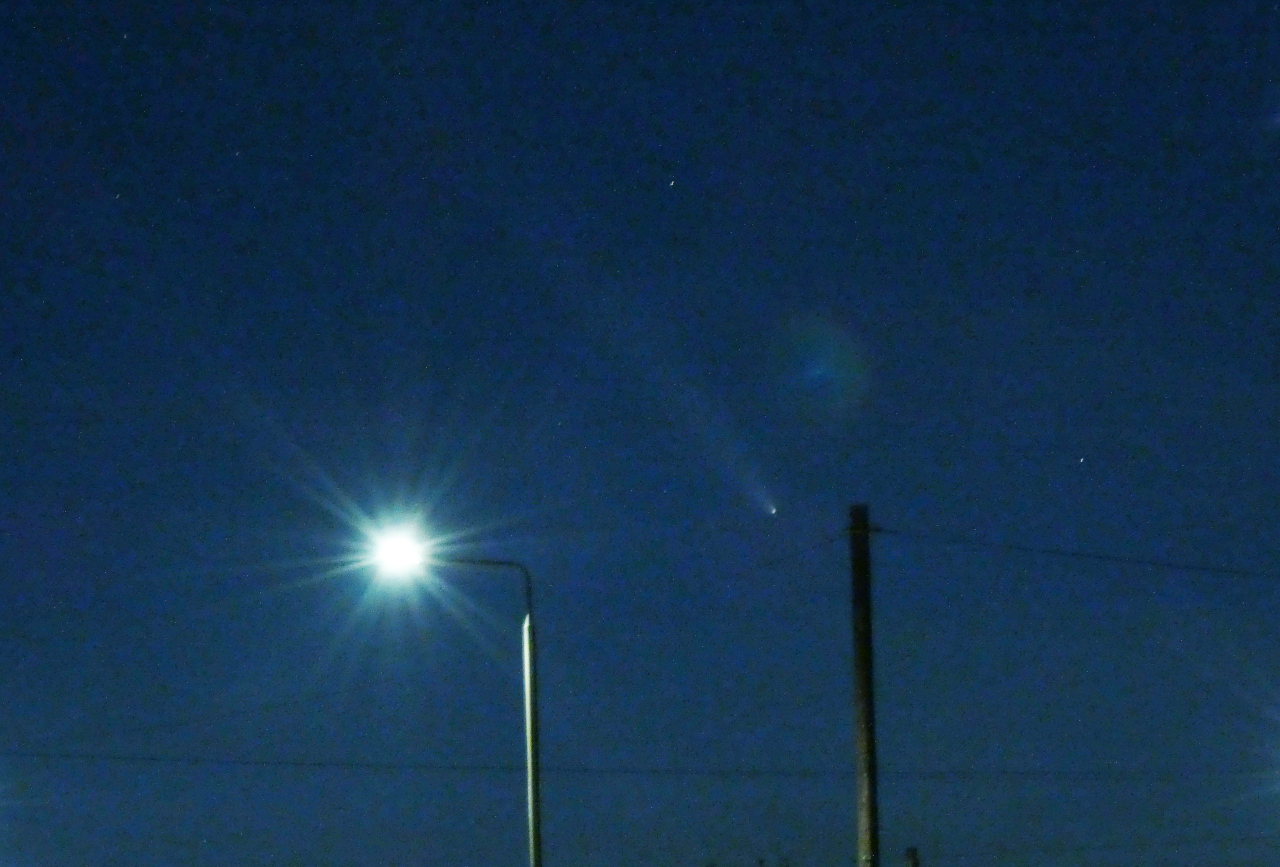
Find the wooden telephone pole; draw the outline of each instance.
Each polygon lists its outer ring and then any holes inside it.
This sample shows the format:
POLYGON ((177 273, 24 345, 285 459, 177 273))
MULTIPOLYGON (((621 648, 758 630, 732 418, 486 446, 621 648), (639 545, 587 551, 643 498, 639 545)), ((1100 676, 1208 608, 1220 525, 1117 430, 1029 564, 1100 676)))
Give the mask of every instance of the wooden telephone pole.
POLYGON ((858 864, 862 867, 879 867, 878 811, 873 678, 870 541, 869 511, 867 505, 856 505, 851 508, 852 609, 856 739, 858 758, 858 864))

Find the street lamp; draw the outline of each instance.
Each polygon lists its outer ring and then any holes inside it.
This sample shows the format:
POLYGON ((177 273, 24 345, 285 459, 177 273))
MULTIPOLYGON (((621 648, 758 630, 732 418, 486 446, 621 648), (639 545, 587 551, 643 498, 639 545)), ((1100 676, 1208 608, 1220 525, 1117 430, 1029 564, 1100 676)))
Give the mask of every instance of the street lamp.
POLYGON ((388 581, 410 581, 424 574, 428 567, 436 566, 518 571, 523 581, 525 615, 522 630, 527 801, 529 867, 541 867, 540 760, 535 634, 533 619, 532 575, 527 567, 517 561, 483 558, 433 557, 430 542, 422 538, 413 527, 404 526, 380 532, 373 539, 371 560, 380 579, 388 581))

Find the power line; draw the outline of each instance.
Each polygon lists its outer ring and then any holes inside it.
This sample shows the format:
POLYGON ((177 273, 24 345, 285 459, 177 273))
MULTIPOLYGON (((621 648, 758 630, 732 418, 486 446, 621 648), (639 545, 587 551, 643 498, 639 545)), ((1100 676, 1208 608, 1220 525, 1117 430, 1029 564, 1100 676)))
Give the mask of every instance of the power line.
POLYGON ((1064 771, 1043 769, 1017 769, 925 770, 883 771, 881 775, 922 780, 933 780, 944 779, 962 781, 988 778, 1001 779, 1058 779, 1068 781, 1111 781, 1134 780, 1172 782, 1193 778, 1224 778, 1257 777, 1270 779, 1275 775, 1269 771, 1236 769, 1164 770, 1137 768, 1113 768, 1105 769, 1064 771))
POLYGON ((1082 854, 1100 852, 1127 852, 1150 851, 1196 846, 1269 842, 1280 839, 1280 833, 1236 836, 1206 835, 1198 837, 1122 842, 1111 842, 1084 844, 1013 845, 992 847, 979 850, 939 853, 938 857, 965 860, 997 856, 1029 854, 1082 854))
MULTIPOLYGON (((454 773, 524 773, 525 767, 521 764, 493 763, 447 763, 350 760, 260 759, 63 751, 8 750, 0 752, 0 758, 46 761, 122 764, 170 764, 174 765, 384 771, 408 771, 454 773)), ((546 772, 581 775, 618 776, 669 776, 734 778, 751 777, 823 778, 839 779, 850 777, 852 773, 802 769, 768 768, 686 768, 626 766, 606 767, 579 765, 543 766, 546 772)))
MULTIPOLYGON (((511 763, 458 763, 309 759, 266 759, 72 751, 0 750, 0 758, 64 762, 313 769, 338 769, 388 772, 401 771, 452 773, 524 773, 524 765, 511 763)), ((1006 779, 1014 778, 1080 780, 1178 780, 1192 778, 1259 776, 1262 772, 1218 769, 1167 771, 1136 768, 1088 771, 1062 771, 1046 769, 984 769, 886 770, 884 776, 925 780, 951 779, 963 781, 983 778, 1006 779)), ((544 767, 549 772, 570 775, 744 778, 853 779, 853 771, 837 771, 801 768, 735 767, 682 768, 678 767, 561 765, 544 767)))
MULTIPOLYGON (((1244 577, 1280 578, 1280 573, 1234 567, 1222 567, 1110 554, 1058 547, 999 542, 973 537, 932 534, 873 525, 871 532, 881 535, 891 535, 951 546, 974 547, 1061 558, 1132 565, 1169 570, 1244 577)), ((753 564, 739 567, 726 574, 733 578, 759 570, 770 570, 805 557, 843 538, 848 530, 841 529, 777 555, 757 558, 753 564)), ((244 715, 245 709, 241 707, 233 711, 224 710, 131 727, 116 734, 134 734, 195 726, 211 720, 244 715)), ((267 710, 345 694, 351 689, 334 692, 319 691, 261 703, 254 709, 267 710)))
POLYGON ((882 527, 873 527, 871 532, 883 535, 893 535, 951 546, 975 547, 1071 559, 1141 566, 1168 570, 1232 576, 1237 577, 1280 578, 1280 572, 1231 567, 1215 566, 1102 553, 1058 547, 1044 547, 1013 543, 1006 543, 970 537, 937 535, 882 527))
MULTIPOLYGON (((289 769, 331 769, 382 772, 410 771, 440 773, 525 773, 524 764, 496 763, 444 763, 389 761, 283 759, 258 759, 89 752, 0 750, 0 758, 46 761, 115 764, 163 764, 193 766, 251 767, 289 769)), ((579 775, 614 776, 671 776, 739 778, 743 777, 844 778, 851 774, 804 769, 752 768, 710 768, 602 767, 569 765, 565 766, 544 766, 544 772, 579 775)))
MULTIPOLYGON (((1211 566, 1055 547, 1001 542, 972 537, 933 534, 873 525, 872 532, 952 546, 974 547, 1061 558, 1240 577, 1280 578, 1280 573, 1234 567, 1211 566)), ((0 752, 0 756, 38 758, 49 760, 84 760, 258 765, 263 766, 378 768, 399 767, 422 770, 457 771, 480 771, 509 770, 505 767, 333 762, 289 762, 134 756, 63 752, 0 752)), ((826 772, 779 769, 743 769, 709 770, 682 769, 566 768, 563 773, 701 775, 712 776, 788 776, 807 777, 832 776, 826 772)), ((804 557, 843 538, 848 530, 841 529, 777 555, 758 558, 754 564, 734 569, 729 575, 745 574, 757 570, 769 570, 804 557)), ((1070 776, 1077 779, 1099 779, 1117 775, 1111 772, 979 771, 922 771, 901 773, 921 779, 954 779, 996 776, 1070 776)), ((135 726, 120 733, 132 734, 187 727, 222 718, 234 712, 221 710, 211 713, 135 726)), ((311 692, 263 703, 256 709, 267 710, 342 695, 350 689, 334 692, 311 692)), ((233 715, 242 717, 245 708, 238 708, 233 715)), ((1121 771, 1120 777, 1133 776, 1121 771)))
POLYGON ((46 761, 137 765, 142 764, 169 765, 312 769, 337 769, 391 772, 402 771, 457 772, 468 773, 493 773, 524 772, 524 765, 499 764, 429 763, 323 760, 255 759, 111 753, 100 753, 57 751, 12 751, 0 751, 0 758, 46 761))

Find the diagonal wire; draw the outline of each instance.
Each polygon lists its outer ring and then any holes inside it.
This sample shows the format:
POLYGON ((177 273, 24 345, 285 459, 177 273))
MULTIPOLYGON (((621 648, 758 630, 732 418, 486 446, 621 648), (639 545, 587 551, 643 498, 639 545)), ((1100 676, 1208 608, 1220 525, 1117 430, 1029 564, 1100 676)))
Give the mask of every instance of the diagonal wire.
POLYGON ((1168 570, 1243 577, 1280 578, 1280 572, 1224 566, 1216 566, 1104 553, 1057 547, 1049 547, 1000 542, 971 537, 938 535, 876 526, 871 532, 882 535, 891 535, 920 540, 948 546, 974 547, 1071 559, 1142 566, 1168 570))

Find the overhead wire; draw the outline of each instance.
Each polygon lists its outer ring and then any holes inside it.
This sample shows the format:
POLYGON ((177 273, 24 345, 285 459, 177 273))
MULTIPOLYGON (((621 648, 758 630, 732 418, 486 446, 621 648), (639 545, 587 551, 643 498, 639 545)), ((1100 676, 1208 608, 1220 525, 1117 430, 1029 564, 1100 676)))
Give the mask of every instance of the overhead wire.
MULTIPOLYGON (((1254 835, 1211 835, 1163 840, 1141 840, 1118 842, 1067 844, 1019 844, 995 846, 964 852, 940 852, 934 857, 946 859, 965 860, 1015 855, 1065 855, 1110 852, 1145 852, 1198 846, 1270 842, 1280 839, 1280 832, 1254 835)), ((1216 857, 1214 863, 1221 863, 1216 857)))
POLYGON ((1106 553, 1061 547, 1041 546, 1002 542, 972 537, 941 535, 902 530, 879 526, 872 526, 872 534, 899 536, 949 546, 973 547, 1069 559, 1111 563, 1146 567, 1174 571, 1256 578, 1280 578, 1280 572, 1229 566, 1218 566, 1106 553))
MULTIPOLYGON (((103 762, 297 768, 329 768, 463 772, 505 772, 519 770, 517 766, 355 761, 247 759, 149 755, 145 754, 17 749, 0 752, 2 758, 50 761, 99 761, 103 762)), ((895 536, 950 546, 974 547, 1036 555, 1207 574, 1256 577, 1280 577, 1280 573, 1236 567, 1206 565, 1058 547, 1002 542, 966 536, 932 534, 874 525, 870 529, 875 535, 895 536)), ((1054 777, 1074 779, 1115 779, 1180 777, 1188 775, 1184 770, 1175 775, 1157 771, 1113 769, 1068 772, 1045 770, 934 770, 887 772, 893 775, 924 779, 977 779, 987 777, 1054 777)), ((622 767, 584 767, 547 768, 561 773, 736 777, 838 777, 844 774, 803 769, 761 768, 722 768, 718 769, 622 767)), ((783 553, 757 559, 754 565, 734 570, 731 575, 744 574, 755 570, 775 568, 832 544, 848 532, 845 528, 783 553)), ((207 715, 200 714, 131 727, 115 734, 136 734, 189 727, 230 715, 245 716, 246 709, 241 707, 232 712, 223 709, 207 715)), ((310 702, 350 691, 343 690, 337 692, 317 691, 261 703, 255 709, 264 710, 310 702)), ((1224 770, 1201 775, 1241 776, 1252 772, 1224 770)))
MULTIPOLYGON (((374 773, 432 773, 511 774, 523 772, 522 764, 451 763, 313 759, 271 759, 43 750, 2 750, 0 758, 46 762, 88 762, 315 771, 337 770, 374 773)), ((1055 546, 1041 546, 962 536, 925 533, 875 525, 871 533, 937 544, 1189 573, 1254 578, 1280 578, 1276 571, 1131 556, 1055 546)), ((1109 768, 1096 770, 1064 771, 1045 769, 966 769, 882 770, 882 776, 921 780, 1046 779, 1112 781, 1152 781, 1260 776, 1260 772, 1228 769, 1171 772, 1138 768, 1109 768)), ((937 857, 959 860, 1024 855, 1080 855, 1105 852, 1150 852, 1204 845, 1233 845, 1270 842, 1280 838, 1278 834, 1248 836, 1207 836, 1181 839, 1071 844, 1018 844, 965 851, 941 852, 937 857)), ((722 779, 761 778, 796 779, 853 779, 853 772, 792 768, 726 767, 702 768, 564 765, 543 767, 550 774, 606 776, 694 777, 722 779)), ((832 544, 848 532, 844 529, 824 535, 810 544, 757 560, 753 565, 734 570, 733 574, 776 568, 832 544)), ((183 727, 200 723, 200 716, 158 724, 154 728, 183 727)), ((262 704, 263 709, 314 699, 315 695, 294 697, 262 704)))
MULTIPOLYGON (((362 771, 404 771, 442 773, 524 773, 525 765, 515 763, 454 763, 398 761, 313 759, 278 759, 167 755, 141 753, 62 750, 13 750, 0 750, 0 758, 43 762, 246 767, 312 769, 338 769, 362 771)), ((1168 771, 1138 768, 1121 768, 1087 771, 1066 771, 1050 769, 980 769, 883 769, 881 776, 909 779, 970 781, 985 778, 1007 780, 1013 778, 1116 781, 1125 780, 1152 780, 1173 781, 1191 778, 1228 778, 1266 776, 1263 772, 1231 769, 1212 769, 1168 771)), ((571 765, 544 765, 543 770, 550 773, 571 775, 740 778, 855 779, 855 771, 803 768, 761 767, 687 767, 571 765)))
MULTIPOLYGON (((873 524, 871 531, 874 535, 895 536, 949 546, 973 547, 1060 558, 1138 566, 1168 570, 1234 576, 1280 578, 1280 573, 1236 567, 1185 563, 1160 559, 1146 558, 1051 546, 1041 546, 996 541, 974 537, 925 533, 873 524)), ((751 565, 737 568, 726 574, 730 578, 760 570, 772 569, 809 555, 844 537, 848 531, 843 529, 826 533, 815 540, 782 553, 759 558, 751 565)), ((115 734, 137 734, 191 727, 230 716, 243 717, 247 710, 242 706, 233 710, 221 709, 208 714, 185 715, 179 718, 132 726, 115 734)), ((309 691, 302 694, 263 702, 250 709, 269 710, 337 696, 349 692, 350 688, 337 691, 309 691)))

